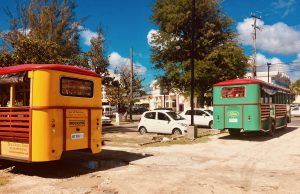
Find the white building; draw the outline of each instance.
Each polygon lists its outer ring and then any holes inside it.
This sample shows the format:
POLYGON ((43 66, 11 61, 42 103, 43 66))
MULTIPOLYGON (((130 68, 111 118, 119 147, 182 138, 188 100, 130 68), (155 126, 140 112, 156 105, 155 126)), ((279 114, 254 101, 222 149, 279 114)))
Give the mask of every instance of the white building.
MULTIPOLYGON (((172 92, 164 95, 157 81, 158 80, 153 80, 150 86, 152 89, 150 102, 149 109, 152 110, 156 108, 172 108, 174 111, 179 112, 180 112, 189 108, 190 108, 190 98, 188 97, 183 96, 180 92, 172 92)), ((195 96, 194 100, 195 106, 197 103, 197 99, 195 96)))
MULTIPOLYGON (((269 74, 269 83, 271 83, 279 85, 284 87, 288 87, 290 83, 290 79, 288 75, 284 73, 277 71, 270 71, 269 74)), ((257 72, 256 80, 257 79, 259 79, 263 81, 268 82, 268 72, 257 72)), ((253 77, 253 74, 249 72, 245 75, 246 78, 250 78, 253 77)))
POLYGON ((300 95, 297 95, 295 98, 295 102, 294 100, 293 104, 300 104, 300 95))

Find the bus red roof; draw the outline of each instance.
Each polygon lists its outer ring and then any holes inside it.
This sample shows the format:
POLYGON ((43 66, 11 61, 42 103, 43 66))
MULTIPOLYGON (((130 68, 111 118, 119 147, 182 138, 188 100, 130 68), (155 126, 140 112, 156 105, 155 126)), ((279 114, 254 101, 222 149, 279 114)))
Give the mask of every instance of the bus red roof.
POLYGON ((269 87, 278 89, 286 92, 290 92, 290 90, 286 88, 280 86, 265 82, 261 80, 252 78, 246 78, 244 79, 240 79, 228 80, 214 84, 213 86, 224 86, 237 85, 254 84, 259 84, 264 85, 269 87))
POLYGON ((99 75, 92 71, 88 70, 73 66, 57 64, 23 64, 21 65, 12 66, 1 68, 0 69, 0 75, 3 74, 7 74, 21 72, 26 71, 39 70, 43 69, 52 70, 62 71, 64 72, 73 73, 90 76, 96 77, 100 77, 99 75))

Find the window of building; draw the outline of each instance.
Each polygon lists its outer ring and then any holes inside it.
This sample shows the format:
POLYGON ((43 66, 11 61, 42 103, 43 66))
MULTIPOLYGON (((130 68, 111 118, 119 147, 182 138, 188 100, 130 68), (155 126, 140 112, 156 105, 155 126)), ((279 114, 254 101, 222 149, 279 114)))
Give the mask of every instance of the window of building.
POLYGON ((93 96, 93 91, 94 85, 93 81, 80 79, 67 77, 62 77, 60 81, 60 94, 64 96, 84 97, 88 98, 92 98, 93 96))
POLYGON ((224 87, 221 92, 222 94, 222 98, 240 98, 245 97, 245 87, 224 87))

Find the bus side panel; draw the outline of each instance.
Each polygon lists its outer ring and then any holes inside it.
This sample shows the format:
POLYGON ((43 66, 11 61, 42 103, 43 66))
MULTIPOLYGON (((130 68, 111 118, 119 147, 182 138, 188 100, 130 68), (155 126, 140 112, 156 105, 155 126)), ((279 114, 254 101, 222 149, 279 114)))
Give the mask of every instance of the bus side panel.
POLYGON ((92 110, 91 113, 91 147, 90 147, 93 154, 101 152, 101 144, 102 146, 101 137, 102 132, 101 119, 101 110, 92 110))
POLYGON ((258 105, 245 105, 244 108, 244 130, 247 131, 259 131, 260 129, 260 109, 258 105))
POLYGON ((214 106, 213 113, 213 122, 214 120, 213 125, 214 125, 213 128, 216 129, 223 130, 225 126, 224 125, 224 106, 214 106))
POLYGON ((39 162, 44 161, 59 160, 61 156, 63 149, 63 123, 61 118, 63 118, 63 114, 62 110, 52 109, 50 110, 33 110, 32 113, 32 147, 31 145, 32 151, 32 162, 39 162))

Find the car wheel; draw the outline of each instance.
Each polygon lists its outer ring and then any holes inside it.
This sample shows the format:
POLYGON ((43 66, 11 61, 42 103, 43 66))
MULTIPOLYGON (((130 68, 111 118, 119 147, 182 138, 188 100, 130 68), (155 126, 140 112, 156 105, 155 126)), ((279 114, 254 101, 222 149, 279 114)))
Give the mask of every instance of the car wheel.
POLYGON ((181 135, 182 134, 181 130, 177 129, 174 129, 172 133, 174 135, 181 135))
POLYGON ((140 127, 139 132, 142 136, 143 135, 147 133, 147 131, 145 127, 140 127))
POLYGON ((209 128, 212 129, 213 129, 213 121, 210 121, 209 124, 209 128))

